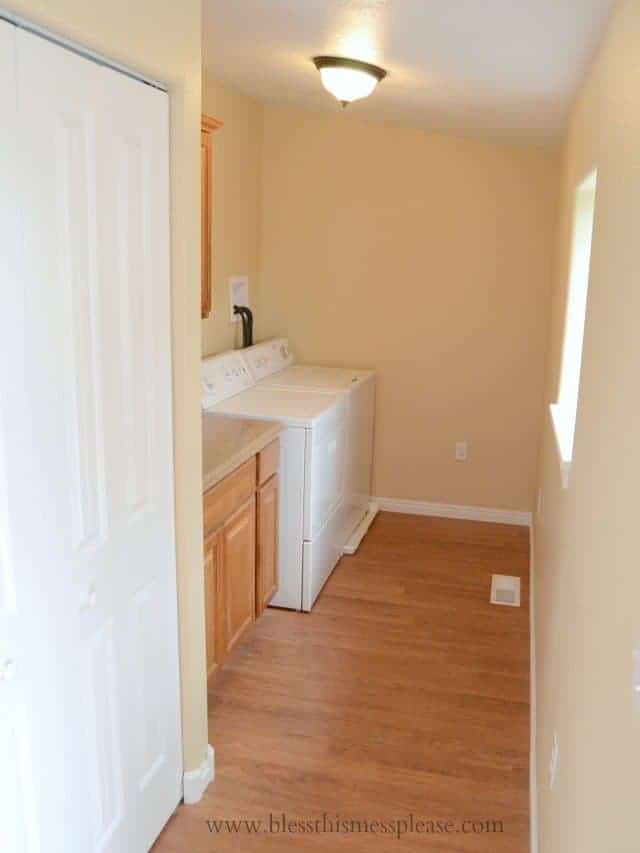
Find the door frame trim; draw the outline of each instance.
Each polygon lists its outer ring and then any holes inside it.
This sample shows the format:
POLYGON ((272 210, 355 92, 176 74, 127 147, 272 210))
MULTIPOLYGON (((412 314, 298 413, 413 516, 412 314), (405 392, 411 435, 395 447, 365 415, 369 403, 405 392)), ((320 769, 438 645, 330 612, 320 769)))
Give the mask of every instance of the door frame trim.
POLYGON ((185 805, 193 805, 199 802, 202 798, 206 789, 215 776, 215 753, 212 746, 208 744, 206 753, 199 767, 194 770, 185 772, 183 779, 183 797, 185 805))

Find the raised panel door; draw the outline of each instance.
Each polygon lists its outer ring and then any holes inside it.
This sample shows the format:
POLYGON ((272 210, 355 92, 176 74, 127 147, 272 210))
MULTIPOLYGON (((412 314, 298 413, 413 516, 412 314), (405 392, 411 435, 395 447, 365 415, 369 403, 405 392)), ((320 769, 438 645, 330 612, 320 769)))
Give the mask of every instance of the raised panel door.
POLYGON ((223 577, 221 607, 224 630, 224 653, 228 654, 238 642, 254 620, 255 612, 255 528, 256 524, 255 505, 255 496, 253 496, 228 519, 222 530, 222 569, 223 577))
POLYGON ((256 577, 256 616, 260 615, 278 590, 278 497, 279 491, 278 476, 274 474, 264 485, 259 488, 257 495, 257 554, 256 577))

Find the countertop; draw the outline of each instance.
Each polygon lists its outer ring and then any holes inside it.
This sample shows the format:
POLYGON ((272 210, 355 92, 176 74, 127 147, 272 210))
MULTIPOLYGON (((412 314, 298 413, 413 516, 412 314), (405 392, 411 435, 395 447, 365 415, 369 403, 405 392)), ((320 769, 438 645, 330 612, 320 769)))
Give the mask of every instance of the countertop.
POLYGON ((276 438, 282 430, 282 425, 278 422, 241 418, 204 412, 202 422, 203 466, 203 493, 207 491, 276 438))

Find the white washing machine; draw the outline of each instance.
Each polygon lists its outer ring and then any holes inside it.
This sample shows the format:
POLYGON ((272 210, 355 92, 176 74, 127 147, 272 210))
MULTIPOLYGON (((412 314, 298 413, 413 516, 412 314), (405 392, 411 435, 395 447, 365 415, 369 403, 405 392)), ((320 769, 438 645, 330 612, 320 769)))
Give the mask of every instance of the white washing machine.
POLYGON ((295 364, 287 338, 277 338, 240 351, 247 367, 258 388, 275 388, 345 394, 348 402, 347 442, 345 472, 344 553, 354 553, 378 511, 378 507, 371 499, 375 393, 375 374, 373 370, 302 365, 295 364))
POLYGON ((348 404, 345 394, 257 386, 240 352, 222 354, 202 361, 202 406, 207 411, 241 417, 280 421, 285 427, 280 440, 279 587, 271 605, 309 611, 342 554, 348 509, 344 499, 348 404))

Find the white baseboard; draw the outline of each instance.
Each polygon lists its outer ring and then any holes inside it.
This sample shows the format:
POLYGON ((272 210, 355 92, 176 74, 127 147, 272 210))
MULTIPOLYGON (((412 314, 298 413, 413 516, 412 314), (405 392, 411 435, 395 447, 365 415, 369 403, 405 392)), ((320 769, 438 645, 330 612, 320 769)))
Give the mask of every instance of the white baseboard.
POLYGON ((450 518, 472 520, 521 526, 531 526, 532 516, 530 512, 444 504, 384 497, 376 497, 371 500, 378 503, 381 511, 450 518))
POLYGON ((534 529, 532 524, 530 531, 530 582, 529 586, 530 606, 530 849, 531 853, 538 853, 539 848, 538 833, 538 806, 537 783, 537 691, 536 668, 536 633, 535 610, 535 562, 534 529))
POLYGON ((352 533, 348 541, 343 547, 343 554, 352 555, 356 553, 361 542, 375 518, 380 508, 375 501, 371 501, 367 512, 363 518, 352 533))
POLYGON ((206 754, 201 764, 196 770, 185 772, 183 779, 183 798, 186 805, 194 804, 199 802, 204 794, 205 790, 213 779, 215 774, 215 756, 213 747, 208 744, 206 754))

